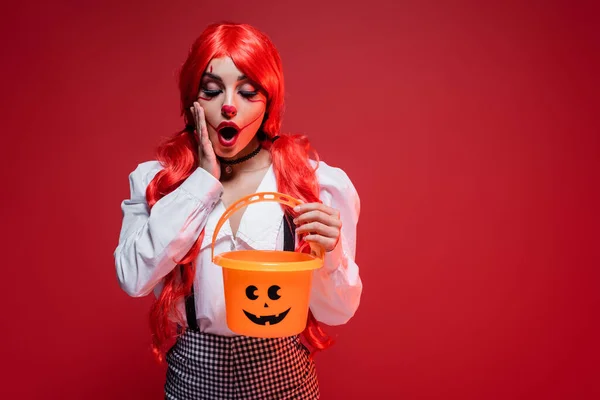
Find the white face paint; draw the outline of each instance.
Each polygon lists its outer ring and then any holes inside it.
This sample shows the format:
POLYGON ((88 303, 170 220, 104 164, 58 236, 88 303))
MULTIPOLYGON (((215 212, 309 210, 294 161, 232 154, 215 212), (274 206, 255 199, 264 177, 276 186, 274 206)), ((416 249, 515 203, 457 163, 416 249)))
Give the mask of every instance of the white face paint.
POLYGON ((266 108, 266 95, 236 67, 231 57, 223 57, 210 60, 201 80, 201 88, 198 94, 198 102, 205 112, 208 134, 217 155, 224 158, 233 158, 249 144, 255 136, 263 121, 266 108))

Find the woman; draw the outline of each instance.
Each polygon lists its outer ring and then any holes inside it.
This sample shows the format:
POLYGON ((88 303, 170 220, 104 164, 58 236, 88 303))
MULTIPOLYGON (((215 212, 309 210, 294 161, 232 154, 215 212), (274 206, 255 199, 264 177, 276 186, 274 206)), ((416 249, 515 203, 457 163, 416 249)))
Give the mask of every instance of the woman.
POLYGON ((362 288, 358 267, 354 262, 356 230, 359 212, 359 198, 353 184, 342 170, 309 158, 311 149, 305 136, 280 134, 284 92, 282 69, 279 54, 267 36, 249 25, 224 23, 209 26, 194 43, 179 75, 182 112, 186 126, 158 149, 157 160, 140 164, 129 176, 131 196, 122 203, 123 220, 119 243, 114 253, 117 273, 121 287, 131 296, 144 296, 153 291, 158 298, 150 313, 154 354, 162 361, 165 350, 168 367, 165 389, 167 399, 316 399, 319 395, 316 371, 309 351, 297 336, 273 339, 254 338, 237 335, 228 329, 225 317, 222 270, 211 261, 211 242, 217 221, 232 202, 252 193, 278 191, 302 200, 303 204, 293 209, 273 202, 253 204, 233 215, 220 231, 215 244, 215 253, 245 249, 268 250, 294 250, 306 243, 317 242, 325 251, 324 267, 314 272, 307 328, 302 335, 312 350, 322 350, 332 343, 319 326, 319 322, 331 325, 344 324, 353 316, 359 304, 362 288))

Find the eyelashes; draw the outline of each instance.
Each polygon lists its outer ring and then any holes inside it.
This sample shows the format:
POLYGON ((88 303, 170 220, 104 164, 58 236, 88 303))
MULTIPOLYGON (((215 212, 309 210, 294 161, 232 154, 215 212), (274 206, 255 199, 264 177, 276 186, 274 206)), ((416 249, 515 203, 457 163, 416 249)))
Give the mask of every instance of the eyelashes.
MULTIPOLYGON (((213 98, 217 96, 223 92, 222 90, 214 90, 202 89, 202 93, 205 95, 209 98, 213 98)), ((238 93, 243 97, 248 99, 251 98, 255 97, 258 93, 258 91, 239 91, 238 93)))
POLYGON ((256 91, 241 91, 239 92, 243 97, 247 98, 251 98, 257 95, 259 93, 256 91))
POLYGON ((202 93, 208 97, 211 98, 215 97, 223 91, 219 90, 212 90, 202 89, 202 93))

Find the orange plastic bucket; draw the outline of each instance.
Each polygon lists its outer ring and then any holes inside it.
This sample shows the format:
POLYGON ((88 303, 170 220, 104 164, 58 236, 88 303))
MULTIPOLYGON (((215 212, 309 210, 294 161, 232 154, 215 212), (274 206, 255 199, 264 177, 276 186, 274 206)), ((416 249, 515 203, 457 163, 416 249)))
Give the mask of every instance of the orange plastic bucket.
POLYGON ((319 246, 311 243, 311 254, 287 251, 248 250, 227 252, 214 256, 215 239, 224 222, 236 211, 253 203, 269 201, 274 201, 294 207, 302 202, 289 196, 275 192, 263 192, 247 196, 232 204, 224 213, 218 222, 212 240, 212 261, 223 268, 223 274, 227 324, 230 330, 241 335, 266 338, 290 336, 301 333, 305 328, 307 319, 313 270, 323 267, 324 250, 319 246))

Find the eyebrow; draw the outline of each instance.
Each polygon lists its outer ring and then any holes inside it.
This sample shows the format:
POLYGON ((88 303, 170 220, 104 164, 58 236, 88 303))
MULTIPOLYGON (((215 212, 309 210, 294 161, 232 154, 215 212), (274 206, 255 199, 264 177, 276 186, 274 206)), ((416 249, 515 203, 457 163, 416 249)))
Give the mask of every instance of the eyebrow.
MULTIPOLYGON (((220 82, 223 82, 222 78, 220 76, 213 74, 209 72, 205 72, 202 76, 206 76, 220 82)), ((237 81, 240 81, 248 79, 247 76, 242 74, 243 75, 238 76, 237 81)))

